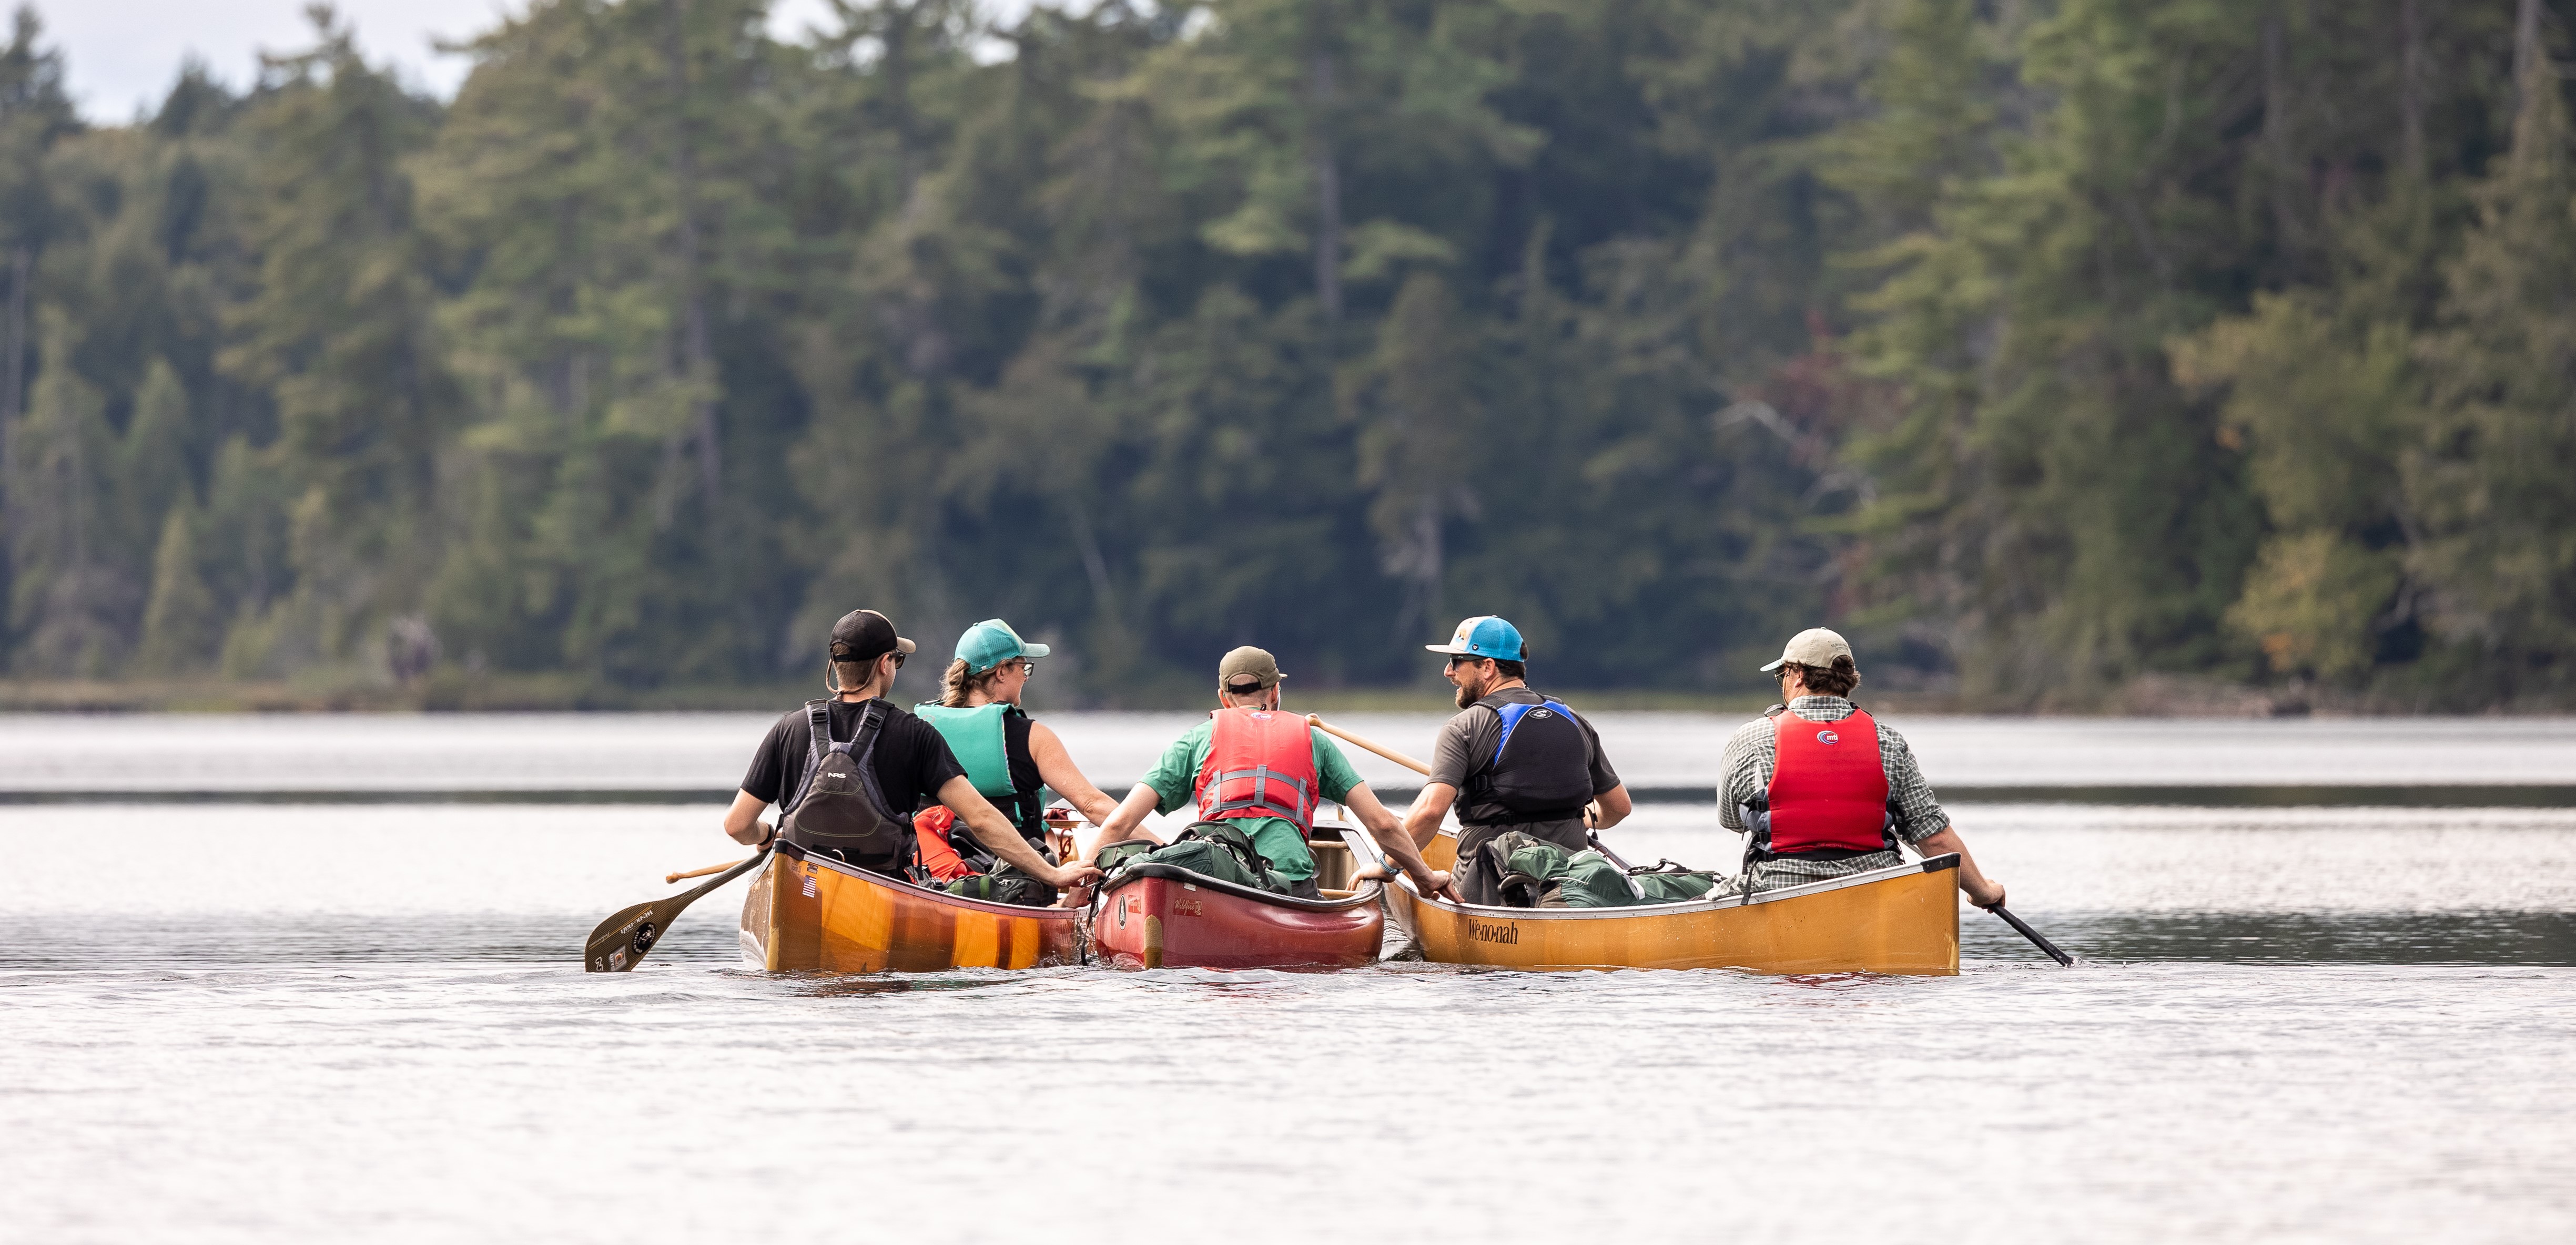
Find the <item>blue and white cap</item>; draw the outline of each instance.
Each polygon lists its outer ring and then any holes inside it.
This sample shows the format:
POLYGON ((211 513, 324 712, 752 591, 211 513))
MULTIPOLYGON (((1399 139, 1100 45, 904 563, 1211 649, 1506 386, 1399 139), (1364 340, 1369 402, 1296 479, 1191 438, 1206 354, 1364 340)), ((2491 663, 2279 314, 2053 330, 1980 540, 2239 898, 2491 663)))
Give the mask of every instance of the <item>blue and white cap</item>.
POLYGON ((1516 627, 1500 616, 1480 616, 1467 619, 1459 624, 1451 642, 1446 645, 1425 645, 1429 652, 1514 661, 1526 661, 1523 637, 1516 627))

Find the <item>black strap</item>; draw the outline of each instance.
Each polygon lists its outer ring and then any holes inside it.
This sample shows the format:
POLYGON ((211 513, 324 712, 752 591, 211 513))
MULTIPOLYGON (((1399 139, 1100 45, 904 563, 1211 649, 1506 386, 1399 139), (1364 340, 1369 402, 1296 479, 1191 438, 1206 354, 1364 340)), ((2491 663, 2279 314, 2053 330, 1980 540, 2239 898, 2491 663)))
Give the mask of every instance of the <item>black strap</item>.
POLYGON ((801 802, 821 761, 824 747, 828 742, 830 734, 828 700, 806 701, 809 729, 809 751, 807 760, 786 800, 780 806, 782 815, 792 812, 801 802))

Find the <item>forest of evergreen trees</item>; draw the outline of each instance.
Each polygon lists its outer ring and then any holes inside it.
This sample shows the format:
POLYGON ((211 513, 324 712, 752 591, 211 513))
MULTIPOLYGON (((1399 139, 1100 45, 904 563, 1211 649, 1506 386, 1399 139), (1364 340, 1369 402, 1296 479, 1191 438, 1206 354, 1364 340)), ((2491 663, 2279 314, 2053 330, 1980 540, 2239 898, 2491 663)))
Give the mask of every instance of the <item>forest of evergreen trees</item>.
POLYGON ((806 681, 830 618, 859 604, 887 610, 939 657, 962 625, 996 613, 1061 644, 1052 691, 1129 704, 1200 684, 1225 646, 1261 642, 1306 688, 1415 682, 1458 615, 1503 612, 1528 632, 1544 681, 1563 687, 1743 688, 1791 630, 1827 621, 1853 634, 1877 689, 1928 688, 1974 706, 2086 706, 2146 675, 2411 708, 2563 703, 2576 688, 2576 166, 2562 0, 1238 0, 1143 9, 1118 0, 996 24, 967 0, 843 0, 836 30, 780 42, 760 0, 534 0, 470 45, 474 68, 452 102, 410 90, 328 13, 248 85, 184 72, 153 114, 110 125, 68 105, 60 56, 23 11, 0 66, 0 549, 10 678, 422 682, 545 676, 614 689, 806 681))

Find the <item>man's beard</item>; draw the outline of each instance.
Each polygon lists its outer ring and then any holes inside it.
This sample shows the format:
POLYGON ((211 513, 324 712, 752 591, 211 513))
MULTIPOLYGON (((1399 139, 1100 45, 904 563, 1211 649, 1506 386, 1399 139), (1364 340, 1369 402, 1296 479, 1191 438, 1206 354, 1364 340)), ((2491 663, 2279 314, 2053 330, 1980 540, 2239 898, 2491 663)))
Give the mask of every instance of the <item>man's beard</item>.
POLYGON ((1472 707, 1482 696, 1468 684, 1461 684, 1456 687, 1453 698, 1457 708, 1462 709, 1472 707))

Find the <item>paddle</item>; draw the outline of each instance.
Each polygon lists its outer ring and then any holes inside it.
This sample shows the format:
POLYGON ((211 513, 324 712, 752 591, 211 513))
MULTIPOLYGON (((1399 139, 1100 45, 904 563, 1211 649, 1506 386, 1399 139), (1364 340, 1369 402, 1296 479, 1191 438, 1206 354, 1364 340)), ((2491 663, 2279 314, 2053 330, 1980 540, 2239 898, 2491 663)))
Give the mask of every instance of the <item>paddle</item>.
POLYGON ((681 913, 691 904, 760 864, 772 851, 765 846, 752 857, 731 866, 713 880, 680 894, 629 907, 607 918, 594 929, 587 940, 584 956, 586 972, 624 972, 633 969, 667 932, 681 913))
POLYGON ((2074 959, 2004 907, 1999 904, 1986 909, 2002 919, 2039 949, 2063 966, 2071 967, 2074 959))

